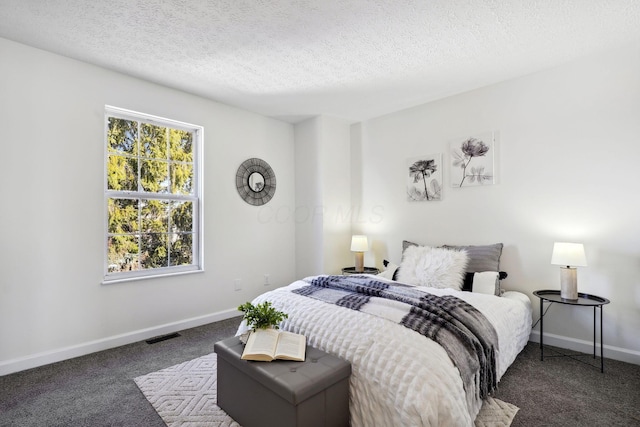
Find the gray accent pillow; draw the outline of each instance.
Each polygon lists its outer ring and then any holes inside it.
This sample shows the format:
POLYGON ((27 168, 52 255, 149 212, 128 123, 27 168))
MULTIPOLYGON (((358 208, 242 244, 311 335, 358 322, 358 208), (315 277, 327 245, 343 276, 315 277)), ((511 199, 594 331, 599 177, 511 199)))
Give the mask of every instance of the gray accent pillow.
POLYGON ((413 246, 422 246, 416 243, 404 240, 403 239, 402 246, 402 252, 404 255, 404 252, 408 247, 413 246))
POLYGON ((466 272, 474 272, 499 271, 499 264, 503 246, 502 242, 491 245, 463 246, 442 245, 444 248, 461 250, 465 250, 467 252, 469 260, 466 272))

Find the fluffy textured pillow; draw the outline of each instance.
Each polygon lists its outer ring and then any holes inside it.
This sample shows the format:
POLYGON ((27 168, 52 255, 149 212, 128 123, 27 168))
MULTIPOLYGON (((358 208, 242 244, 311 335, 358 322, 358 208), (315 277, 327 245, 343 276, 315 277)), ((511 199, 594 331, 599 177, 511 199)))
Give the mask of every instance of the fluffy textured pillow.
POLYGON ((399 266, 393 263, 386 260, 385 261, 384 259, 383 264, 385 266, 385 270, 377 275, 391 280, 395 280, 394 276, 399 266))
POLYGON ((499 267, 500 259, 503 247, 503 243, 497 243, 492 245, 464 246, 456 246, 444 245, 443 248, 461 250, 466 251, 469 257, 469 262, 467 268, 467 272, 476 272, 499 271, 499 267))
POLYGON ((500 272, 487 271, 485 272, 470 272, 466 274, 462 288, 463 291, 488 294, 493 295, 500 296, 500 281, 499 283, 500 272))
POLYGON ((462 286, 468 260, 467 252, 426 246, 409 246, 404 250, 403 258, 398 270, 397 280, 404 283, 420 286, 425 286, 437 288, 452 288, 460 291, 462 286))

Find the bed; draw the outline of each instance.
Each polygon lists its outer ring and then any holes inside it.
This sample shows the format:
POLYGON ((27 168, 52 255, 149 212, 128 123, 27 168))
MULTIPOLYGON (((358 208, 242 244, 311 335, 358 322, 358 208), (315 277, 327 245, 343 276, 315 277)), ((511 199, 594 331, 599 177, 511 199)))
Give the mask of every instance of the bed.
MULTIPOLYGON (((471 426, 482 405, 482 399, 492 392, 492 387, 482 392, 480 369, 472 381, 464 374, 469 368, 437 337, 430 337, 401 323, 397 304, 402 304, 418 295, 420 301, 444 299, 455 302, 467 312, 476 312, 494 331, 495 344, 491 350, 493 380, 496 384, 527 343, 531 327, 531 304, 529 298, 522 293, 498 289, 489 291, 462 291, 464 281, 480 272, 467 272, 471 263, 467 251, 454 248, 442 249, 448 256, 451 252, 462 253, 466 259, 457 266, 438 260, 440 272, 427 267, 425 272, 424 258, 433 261, 437 254, 431 248, 417 257, 423 263, 412 270, 406 249, 399 270, 405 269, 403 282, 389 274, 349 276, 316 276, 305 278, 257 297, 253 303, 269 301, 278 309, 287 313, 289 317, 280 325, 283 329, 305 335, 310 345, 350 361, 352 365, 350 384, 350 413, 352 426, 471 426), (381 300, 382 306, 371 305, 366 309, 332 303, 332 297, 317 297, 343 291, 345 286, 350 290, 364 287, 369 300, 381 300), (377 289, 384 289, 382 293, 401 294, 399 301, 385 301, 377 289), (405 283, 409 276, 415 273, 423 276, 417 283, 405 283), (315 292, 314 286, 328 287, 334 284, 340 288, 315 292)), ((238 335, 246 331, 246 326, 241 324, 238 335)), ((441 310, 447 317, 449 309, 441 310)), ((496 266, 496 284, 499 277, 496 266)))

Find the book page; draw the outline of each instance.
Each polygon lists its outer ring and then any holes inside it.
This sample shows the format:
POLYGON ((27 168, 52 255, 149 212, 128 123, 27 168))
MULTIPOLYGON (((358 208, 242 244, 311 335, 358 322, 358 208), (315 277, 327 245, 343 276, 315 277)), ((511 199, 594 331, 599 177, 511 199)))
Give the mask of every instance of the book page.
POLYGON ((306 337, 303 335, 282 331, 280 334, 275 353, 275 358, 281 359, 301 361, 305 361, 306 343, 306 337))
POLYGON ((242 355, 242 359, 247 360, 273 360, 278 339, 279 331, 272 329, 259 329, 251 333, 248 340, 242 355))

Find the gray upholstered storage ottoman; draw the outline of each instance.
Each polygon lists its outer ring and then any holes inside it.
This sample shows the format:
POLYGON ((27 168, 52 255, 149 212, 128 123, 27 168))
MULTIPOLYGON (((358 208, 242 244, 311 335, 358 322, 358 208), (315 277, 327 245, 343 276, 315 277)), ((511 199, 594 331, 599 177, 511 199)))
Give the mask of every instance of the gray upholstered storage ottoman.
POLYGON ((309 346, 306 349, 306 361, 300 362, 279 360, 268 362, 245 361, 240 359, 244 346, 236 336, 216 343, 213 350, 217 353, 217 404, 243 427, 278 427, 295 426, 310 427, 321 426, 326 427, 349 426, 349 379, 351 372, 351 366, 349 362, 309 346))

